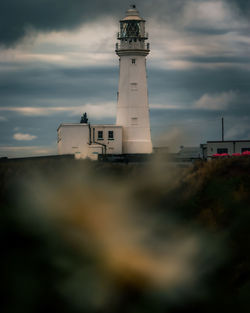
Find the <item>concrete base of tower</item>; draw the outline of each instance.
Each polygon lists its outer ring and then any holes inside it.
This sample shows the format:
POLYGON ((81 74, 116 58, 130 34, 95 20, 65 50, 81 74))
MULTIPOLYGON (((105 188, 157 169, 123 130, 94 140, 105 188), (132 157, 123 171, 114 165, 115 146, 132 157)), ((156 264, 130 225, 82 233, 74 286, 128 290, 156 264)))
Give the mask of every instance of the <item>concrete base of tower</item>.
POLYGON ((127 141, 123 141, 122 146, 123 155, 124 154, 148 154, 152 153, 152 144, 151 140, 144 141, 138 140, 129 140, 127 141))

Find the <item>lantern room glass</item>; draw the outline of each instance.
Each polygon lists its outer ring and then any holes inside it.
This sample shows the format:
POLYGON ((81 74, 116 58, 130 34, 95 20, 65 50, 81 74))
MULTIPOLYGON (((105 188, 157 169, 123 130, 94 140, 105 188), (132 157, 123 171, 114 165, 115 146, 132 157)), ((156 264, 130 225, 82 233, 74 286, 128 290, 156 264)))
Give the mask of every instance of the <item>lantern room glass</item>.
POLYGON ((145 33, 144 29, 145 29, 144 25, 144 21, 130 20, 128 21, 121 21, 120 24, 120 39, 136 38, 139 39, 145 39, 145 33))

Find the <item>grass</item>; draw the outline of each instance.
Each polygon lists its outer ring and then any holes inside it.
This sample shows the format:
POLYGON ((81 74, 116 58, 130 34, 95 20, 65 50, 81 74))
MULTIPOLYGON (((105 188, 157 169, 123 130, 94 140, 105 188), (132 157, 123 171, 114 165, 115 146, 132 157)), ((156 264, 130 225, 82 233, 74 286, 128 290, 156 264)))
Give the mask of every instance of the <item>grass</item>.
POLYGON ((23 312, 120 312, 207 312, 215 311, 230 312, 248 312, 250 285, 250 252, 249 248, 250 234, 250 158, 245 157, 196 163, 193 168, 183 169, 174 168, 163 162, 148 164, 116 164, 69 160, 52 160, 0 161, 1 244, 3 257, 1 258, 2 312, 10 313, 23 312))

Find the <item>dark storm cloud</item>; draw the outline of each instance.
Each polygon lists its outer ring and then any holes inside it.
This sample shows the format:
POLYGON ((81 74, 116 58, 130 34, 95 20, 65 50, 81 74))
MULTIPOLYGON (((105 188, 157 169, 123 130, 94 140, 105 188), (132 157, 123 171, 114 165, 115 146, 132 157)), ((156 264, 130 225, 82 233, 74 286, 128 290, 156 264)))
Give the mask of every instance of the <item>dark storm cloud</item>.
MULTIPOLYGON (((61 30, 66 29, 72 29, 86 22, 98 20, 103 16, 122 17, 124 12, 132 1, 98 0, 93 0, 89 1, 85 0, 38 0, 34 1, 26 0, 2 0, 0 3, 0 43, 8 46, 15 44, 18 40, 22 39, 28 29, 33 29, 39 31, 61 30)), ((150 0, 146 1, 142 0, 137 0, 136 3, 143 17, 154 17, 162 21, 178 24, 178 19, 181 18, 183 11, 189 3, 187 0, 150 0)), ((250 7, 242 1, 223 0, 232 4, 234 10, 237 5, 242 13, 245 12, 244 8, 250 7)), ((192 2, 203 2, 206 0, 192 0, 192 2)), ((215 32, 218 30, 210 30, 215 32)))
POLYGON ((250 1, 248 0, 224 0, 227 2, 232 5, 234 9, 238 9, 241 14, 247 16, 245 15, 249 15, 250 11, 250 1))
POLYGON ((212 64, 220 63, 224 63, 235 64, 233 63, 242 64, 249 64, 250 62, 250 55, 249 57, 245 56, 238 56, 240 57, 234 56, 207 56, 203 57, 199 56, 196 56, 192 57, 187 57, 184 59, 183 60, 192 62, 193 63, 214 63, 212 64))
MULTIPOLYGON (((182 109, 157 109, 151 108, 150 112, 151 126, 153 142, 157 143, 162 133, 170 132, 174 129, 178 129, 180 133, 180 145, 197 145, 208 140, 220 139, 220 117, 225 116, 226 131, 229 132, 228 139, 246 139, 250 137, 249 121, 244 118, 250 117, 250 108, 249 104, 250 94, 249 90, 250 72, 242 70, 197 70, 181 71, 152 69, 148 67, 149 102, 152 106, 159 103, 163 105, 167 104, 182 105, 182 109), (234 90, 237 96, 236 100, 230 104, 226 111, 194 108, 194 103, 205 94, 217 94, 230 91, 234 90)), ((11 109, 15 107, 28 106, 43 107, 83 105, 90 100, 93 104, 109 100, 115 103, 116 97, 118 72, 111 67, 101 69, 93 68, 70 69, 66 68, 44 69, 21 69, 8 73, 0 73, 1 89, 0 94, 4 94, 0 99, 1 106, 7 106, 11 109), (7 75, 8 80, 4 91, 3 81, 7 75)), ((69 111, 43 116, 24 115, 14 111, 0 111, 0 115, 5 117, 7 121, 0 121, 0 146, 51 146, 56 152, 56 129, 61 122, 75 123, 79 122, 80 115, 71 115, 69 111), (26 142, 14 140, 13 136, 16 132, 38 136, 34 140, 26 142)), ((102 123, 114 123, 114 117, 100 119, 102 123)), ((91 123, 101 122, 89 114, 91 123)), ((166 144, 163 139, 162 144, 166 144)), ((4 155, 9 155, 7 151, 4 155)), ((21 154, 17 151, 16 155, 21 154)))
MULTIPOLYGON (((212 126, 223 115, 227 117, 242 119, 246 116, 250 116, 250 108, 249 103, 250 93, 249 88, 250 72, 246 70, 227 69, 201 70, 196 69, 185 71, 155 69, 148 67, 149 102, 152 106, 151 111, 151 126, 153 135, 162 129, 186 125, 192 129, 204 129, 203 134, 213 138, 214 130, 212 126), (193 104, 205 94, 215 95, 232 91, 236 94, 233 102, 228 106, 227 111, 195 108, 193 104), (177 109, 154 109, 154 104, 169 105, 176 105, 177 109), (182 106, 178 110, 178 105, 182 106)), ((113 67, 99 68, 41 68, 20 68, 15 71, 1 71, 0 76, 0 102, 2 107, 34 107, 80 106, 90 102, 94 105, 109 101, 116 102, 116 95, 118 79, 118 69, 113 67)), ((78 122, 80 116, 72 115, 67 111, 45 116, 26 116, 14 111, 1 111, 0 115, 5 117, 9 121, 0 123, 1 144, 13 143, 13 128, 18 127, 23 131, 37 136, 36 143, 41 144, 46 144, 50 141, 55 139, 57 126, 62 122, 78 122)), ((102 122, 114 123, 114 118, 108 119, 102 118, 102 122)), ((92 123, 96 121, 90 116, 92 123)))
MULTIPOLYGON (((76 68, 44 67, 30 68, 22 67, 9 71, 7 69, 0 72, 0 103, 2 107, 9 106, 36 106, 34 105, 48 106, 51 102, 55 106, 63 106, 66 102, 68 106, 72 106, 89 102, 94 103, 100 103, 109 101, 116 102, 116 94, 118 86, 118 67, 82 67, 76 68)), ((246 103, 250 93, 249 89, 250 71, 242 69, 222 69, 220 68, 211 70, 207 69, 173 70, 166 70, 149 67, 148 68, 148 79, 150 103, 155 104, 180 104, 185 105, 188 109, 191 105, 205 94, 213 95, 231 91, 236 93, 239 103, 236 109, 241 110, 241 103, 246 103)), ((209 62, 209 59, 202 62, 209 62)))
MULTIPOLYGON (((89 1, 83 0, 38 0, 34 1, 26 0, 2 0, 0 3, 0 43, 7 45, 11 45, 15 43, 25 35, 27 29, 32 28, 39 31, 44 31, 68 29, 74 28, 85 22, 100 19, 101 16, 120 16, 128 7, 128 3, 119 1, 111 0, 102 1, 100 0, 93 0, 89 1)), ((140 0, 136 2, 143 12, 143 14, 147 14, 147 12, 154 12, 159 10, 159 3, 164 11, 167 6, 169 15, 170 13, 180 8, 182 1, 175 1, 175 4, 170 4, 170 1, 165 2, 161 0, 156 1, 157 5, 152 1, 145 2, 140 0)))
MULTIPOLYGON (((99 19, 100 15, 107 13, 109 8, 112 4, 113 1, 105 1, 105 5, 103 1, 59 0, 38 0, 34 1, 26 0, 18 1, 20 0, 2 0, 0 6, 1 17, 0 22, 0 39, 3 44, 10 45, 14 43, 25 35, 27 28, 31 27, 37 30, 46 31, 52 30, 69 29, 76 27, 84 21, 87 21, 95 17, 95 12, 99 19)), ((119 4, 114 7, 118 10, 119 4)))
MULTIPOLYGON (((82 106, 84 111, 84 104, 91 102, 92 106, 97 102, 116 101, 116 97, 118 73, 118 68, 107 68, 103 67, 97 68, 70 68, 50 67, 45 64, 41 67, 32 65, 15 65, 15 69, 9 70, 10 64, 6 64, 6 69, 0 70, 0 116, 6 120, 0 121, 0 146, 13 146, 17 147, 26 146, 51 146, 56 147, 56 129, 62 122, 75 123, 80 122, 80 116, 83 112, 71 114, 71 111, 60 111, 53 113, 42 113, 27 115, 15 110, 15 108, 28 107, 45 108, 82 106), (33 135, 38 137, 31 141, 17 141, 12 137, 16 133, 21 133, 33 135)), ((102 123, 114 123, 114 118, 108 118, 102 117, 102 123)), ((91 123, 101 122, 89 113, 91 123)))
MULTIPOLYGON (((124 11, 128 8, 130 2, 122 1, 108 0, 104 1, 100 0, 93 0, 89 1, 85 0, 38 0, 34 1, 26 0, 1 0, 0 5, 0 43, 7 46, 13 45, 25 36, 27 30, 32 29, 36 31, 46 31, 55 30, 72 29, 86 22, 99 19, 103 16, 122 16, 124 11)), ((182 11, 189 3, 185 0, 157 0, 151 1, 139 0, 135 1, 143 16, 147 18, 154 16, 164 21, 176 22, 181 16, 182 11)), ((249 0, 223 0, 231 5, 233 10, 238 10, 242 15, 246 15, 250 10, 249 0)), ((193 2, 202 2, 205 0, 193 0, 193 2)))
MULTIPOLYGON (((106 68, 102 67, 98 68, 90 68, 86 67, 82 68, 49 68, 45 66, 44 67, 30 68, 26 68, 20 67, 19 69, 10 71, 7 68, 6 71, 2 70, 0 74, 0 100, 1 106, 12 105, 17 106, 21 106, 34 103, 37 103, 37 98, 44 102, 44 104, 49 105, 48 101, 56 99, 69 99, 69 106, 72 102, 70 100, 71 98, 73 102, 78 99, 84 99, 85 102, 97 99, 105 99, 105 101, 114 100, 116 99, 116 95, 118 72, 118 68, 106 68)), ((61 104, 59 100, 57 104, 61 104)))
POLYGON ((200 26, 202 27, 187 27, 186 30, 187 32, 199 34, 204 35, 222 35, 226 34, 234 29, 228 28, 220 29, 208 27, 200 26))
POLYGON ((166 103, 170 102, 185 103, 188 105, 199 98, 204 94, 212 94, 224 92, 231 90, 238 91, 243 94, 249 94, 250 71, 241 69, 223 69, 219 68, 211 70, 199 69, 178 71, 174 70, 164 70, 156 69, 149 71, 149 75, 148 79, 149 85, 149 91, 151 98, 151 102, 157 102, 164 103, 164 98, 166 103))

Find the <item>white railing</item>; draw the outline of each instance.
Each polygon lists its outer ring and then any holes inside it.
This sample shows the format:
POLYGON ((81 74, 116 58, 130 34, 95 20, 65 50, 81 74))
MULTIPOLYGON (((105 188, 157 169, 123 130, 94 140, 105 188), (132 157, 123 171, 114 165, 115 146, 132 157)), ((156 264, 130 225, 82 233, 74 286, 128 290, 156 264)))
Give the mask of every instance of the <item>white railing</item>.
POLYGON ((150 50, 150 44, 142 41, 135 41, 137 42, 131 41, 124 41, 120 43, 116 43, 116 47, 115 45, 116 50, 120 50, 135 49, 146 50, 150 50))

